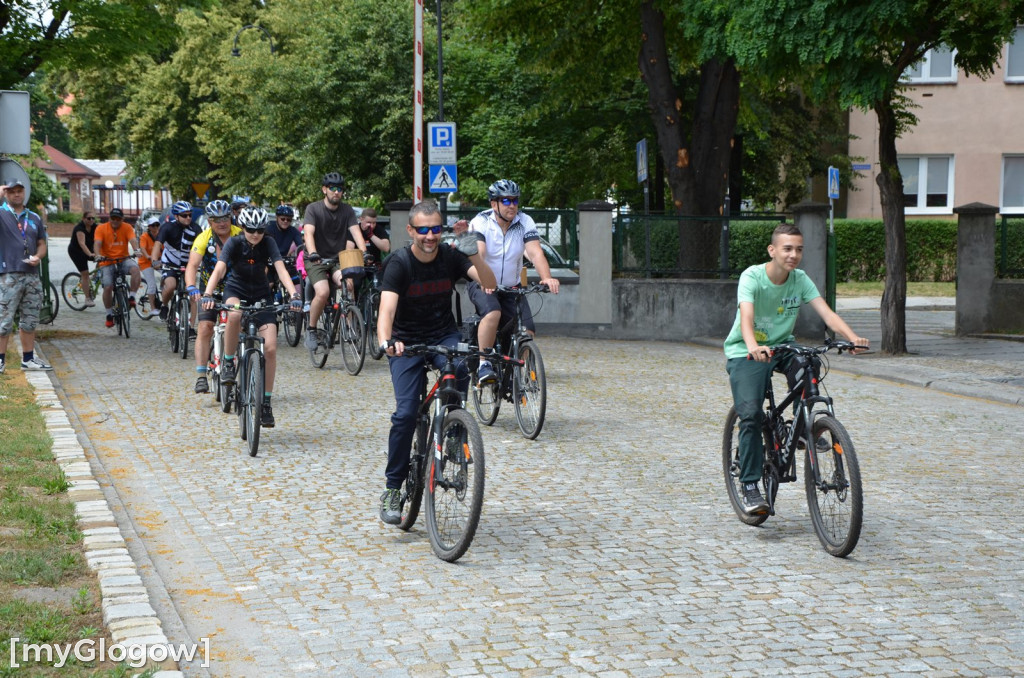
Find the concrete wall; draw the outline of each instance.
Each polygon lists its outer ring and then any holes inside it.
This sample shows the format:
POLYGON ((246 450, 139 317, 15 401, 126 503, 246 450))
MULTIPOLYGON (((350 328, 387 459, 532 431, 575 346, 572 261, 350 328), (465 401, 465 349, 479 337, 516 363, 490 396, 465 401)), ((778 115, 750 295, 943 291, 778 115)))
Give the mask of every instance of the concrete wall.
POLYGON ((974 203, 954 209, 958 217, 957 282, 955 331, 958 336, 973 334, 1019 332, 1024 331, 1024 280, 999 280, 995 278, 995 256, 996 208, 990 205, 974 203))

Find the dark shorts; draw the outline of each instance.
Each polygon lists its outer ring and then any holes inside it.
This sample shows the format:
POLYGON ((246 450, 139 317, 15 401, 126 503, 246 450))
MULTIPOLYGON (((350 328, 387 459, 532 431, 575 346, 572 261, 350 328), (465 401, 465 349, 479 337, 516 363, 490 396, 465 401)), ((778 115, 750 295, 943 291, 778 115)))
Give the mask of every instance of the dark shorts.
POLYGON ((536 331, 529 303, 522 297, 498 293, 486 294, 476 282, 471 281, 466 284, 467 295, 472 302, 478 314, 482 317, 491 312, 500 310, 502 314, 499 329, 515 315, 515 305, 521 298, 522 302, 522 313, 524 327, 531 331, 536 331))
POLYGON ((69 249, 68 252, 73 263, 74 263, 76 271, 80 272, 88 270, 91 260, 80 250, 75 250, 73 251, 69 249))
MULTIPOLYGON (((236 285, 226 284, 224 291, 224 298, 225 302, 233 297, 237 297, 241 303, 246 304, 254 303, 258 301, 262 301, 267 304, 273 304, 273 294, 253 294, 251 291, 243 289, 236 285)), ((256 324, 258 328, 269 324, 276 324, 277 313, 270 309, 259 311, 256 317, 256 324)))

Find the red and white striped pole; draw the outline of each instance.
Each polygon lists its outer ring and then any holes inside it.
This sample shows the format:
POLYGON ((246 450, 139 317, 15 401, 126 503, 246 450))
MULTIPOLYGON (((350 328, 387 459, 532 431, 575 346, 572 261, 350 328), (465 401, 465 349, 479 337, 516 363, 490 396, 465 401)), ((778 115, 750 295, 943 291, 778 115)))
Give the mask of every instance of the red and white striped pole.
POLYGON ((414 163, 413 168, 414 190, 413 196, 416 203, 422 201, 423 195, 422 159, 423 151, 423 21, 423 0, 415 0, 414 39, 415 44, 414 55, 414 128, 413 132, 414 152, 414 163))

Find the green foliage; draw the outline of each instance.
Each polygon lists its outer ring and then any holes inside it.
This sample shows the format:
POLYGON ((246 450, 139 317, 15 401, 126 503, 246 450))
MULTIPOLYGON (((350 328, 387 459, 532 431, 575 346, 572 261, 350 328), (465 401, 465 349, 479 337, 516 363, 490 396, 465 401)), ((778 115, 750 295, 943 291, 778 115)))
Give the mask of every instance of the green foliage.
MULTIPOLYGON (((907 257, 907 280, 917 282, 949 282, 956 279, 957 221, 935 219, 927 220, 915 220, 906 221, 907 257)), ((879 220, 836 220, 837 281, 867 281, 883 279, 885 275, 885 236, 883 223, 879 220)))
POLYGON ((30 155, 11 155, 10 158, 19 162, 29 176, 31 191, 27 206, 34 211, 38 211, 40 206, 56 204, 58 199, 67 199, 67 191, 49 179, 45 172, 33 164, 33 160, 45 160, 47 156, 43 150, 43 143, 33 138, 30 143, 30 155))
POLYGON ((996 242, 996 259, 997 271, 1000 277, 1019 278, 1024 278, 1024 218, 1009 218, 997 223, 996 242))

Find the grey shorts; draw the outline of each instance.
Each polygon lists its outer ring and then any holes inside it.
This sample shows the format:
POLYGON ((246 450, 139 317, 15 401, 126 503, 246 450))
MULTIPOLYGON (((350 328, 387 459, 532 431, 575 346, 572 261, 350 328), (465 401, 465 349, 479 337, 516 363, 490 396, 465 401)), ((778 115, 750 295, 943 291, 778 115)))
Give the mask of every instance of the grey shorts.
POLYGON ((119 264, 114 264, 100 268, 101 284, 105 288, 113 285, 115 280, 115 271, 120 268, 122 275, 128 275, 134 270, 138 270, 138 265, 133 259, 127 259, 119 264))
POLYGON ((39 316, 43 300, 43 291, 41 278, 37 272, 31 273, 12 273, 0 274, 0 336, 8 336, 13 329, 14 315, 20 311, 19 324, 22 331, 33 332, 39 323, 39 316))

